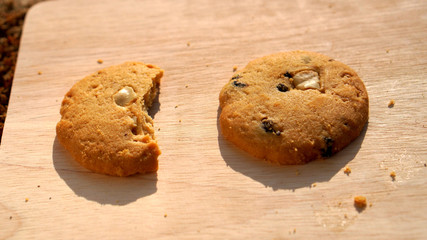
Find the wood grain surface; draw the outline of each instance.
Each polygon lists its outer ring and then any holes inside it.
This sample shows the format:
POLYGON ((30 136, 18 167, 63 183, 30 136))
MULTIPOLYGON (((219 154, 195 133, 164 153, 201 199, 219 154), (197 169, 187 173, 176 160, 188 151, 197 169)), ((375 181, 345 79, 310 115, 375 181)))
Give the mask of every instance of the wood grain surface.
POLYGON ((194 1, 112 1, 63 0, 40 3, 31 9, 26 18, 13 88, 0 151, 0 238, 21 239, 425 239, 427 235, 427 167, 426 132, 427 2, 415 0, 389 1, 307 1, 194 1), (332 158, 300 166, 274 166, 251 157, 224 140, 218 130, 218 93, 233 73, 233 66, 244 67, 250 60, 272 53, 298 49, 320 52, 344 63, 356 70, 365 83, 370 97, 370 120, 361 136, 349 146, 332 158), (141 61, 157 65, 165 70, 158 102, 153 111, 156 133, 162 152, 158 174, 140 175, 127 178, 110 177, 91 173, 74 162, 56 140, 55 129, 63 96, 76 81, 102 68, 131 60, 141 61), (353 198, 358 195, 366 196, 368 207, 360 212, 353 206, 353 198), (348 176, 342 172, 347 165, 352 171, 348 176), (396 100, 393 108, 387 106, 391 99, 396 100), (389 175, 393 170, 396 174, 395 181, 389 175))

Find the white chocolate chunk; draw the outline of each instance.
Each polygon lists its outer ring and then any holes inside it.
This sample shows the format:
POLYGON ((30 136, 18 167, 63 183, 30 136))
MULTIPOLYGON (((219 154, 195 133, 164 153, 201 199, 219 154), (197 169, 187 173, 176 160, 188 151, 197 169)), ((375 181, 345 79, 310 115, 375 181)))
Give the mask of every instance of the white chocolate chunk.
POLYGON ((137 117, 135 116, 132 117, 133 123, 133 127, 136 127, 137 125, 137 117))
POLYGON ((136 94, 133 89, 133 88, 126 86, 116 93, 113 97, 116 104, 123 107, 127 105, 136 98, 136 94))
POLYGON ((296 88, 301 90, 314 89, 320 89, 320 82, 318 73, 314 71, 308 70, 304 71, 299 72, 293 76, 293 83, 296 88))

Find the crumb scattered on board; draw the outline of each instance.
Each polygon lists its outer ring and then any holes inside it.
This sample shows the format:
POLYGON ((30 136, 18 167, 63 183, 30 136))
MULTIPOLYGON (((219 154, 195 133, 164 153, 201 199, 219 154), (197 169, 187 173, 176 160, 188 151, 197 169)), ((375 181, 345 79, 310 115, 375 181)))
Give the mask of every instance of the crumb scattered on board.
POLYGON ((98 64, 102 64, 103 62, 103 60, 102 59, 98 59, 97 62, 98 64))
POLYGON ((367 204, 367 202, 366 197, 362 196, 357 196, 355 197, 354 198, 354 203, 355 207, 359 209, 363 209, 366 208, 367 204))
POLYGON ((30 200, 27 198, 25 198, 25 202, 28 202, 30 200))
POLYGON ((396 175, 395 171, 391 171, 393 172, 390 172, 390 176, 392 179, 394 181, 396 177, 396 175))
POLYGON ((40 71, 38 71, 38 75, 42 75, 42 72, 40 71))
POLYGON ((346 167, 344 170, 344 172, 347 176, 348 175, 351 173, 351 168, 350 167, 346 167))
POLYGON ((395 104, 395 100, 393 99, 392 98, 388 104, 388 107, 391 108, 393 108, 395 104))
POLYGON ((187 47, 189 47, 191 43, 189 42, 187 42, 187 47))
POLYGON ((234 65, 233 67, 233 71, 234 73, 237 69, 238 68, 237 65, 234 65))

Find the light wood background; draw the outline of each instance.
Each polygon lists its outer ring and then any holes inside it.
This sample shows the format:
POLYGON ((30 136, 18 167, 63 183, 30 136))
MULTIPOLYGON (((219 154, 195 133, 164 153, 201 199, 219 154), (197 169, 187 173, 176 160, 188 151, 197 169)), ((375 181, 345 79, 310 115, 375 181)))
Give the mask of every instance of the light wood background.
POLYGON ((338 239, 425 239, 427 235, 427 157, 426 123, 427 57, 427 1, 408 1, 327 1, 215 1, 211 0, 165 1, 107 0, 101 1, 65 0, 40 3, 31 9, 26 18, 13 88, 0 151, 0 238, 23 239, 338 239), (233 66, 244 67, 248 61, 272 53, 297 49, 317 51, 347 64, 357 71, 367 87, 370 99, 370 121, 359 138, 347 148, 328 160, 318 161, 302 166, 273 166, 253 158, 223 140, 218 129, 218 93, 233 73, 233 66), (116 178, 91 173, 76 164, 58 143, 55 137, 55 126, 60 117, 59 110, 63 96, 74 83, 85 76, 102 68, 129 60, 136 60, 157 65, 165 70, 159 101, 153 114, 158 141, 162 151, 159 171, 155 174, 116 178), (357 194, 367 197, 369 206, 363 211, 356 211, 352 200, 357 194), (353 169, 349 176, 343 173, 345 165, 353 169), (393 109, 387 106, 391 99, 396 100, 393 109), (396 172, 395 182, 389 175, 392 170, 396 172))

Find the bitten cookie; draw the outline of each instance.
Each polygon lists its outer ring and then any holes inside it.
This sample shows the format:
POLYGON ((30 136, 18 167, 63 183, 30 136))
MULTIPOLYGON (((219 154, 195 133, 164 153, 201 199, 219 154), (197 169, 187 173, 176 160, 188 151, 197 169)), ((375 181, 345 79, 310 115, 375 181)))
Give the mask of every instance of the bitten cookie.
POLYGON ((363 83, 354 70, 342 63, 321 54, 304 51, 293 51, 274 54, 251 61, 246 67, 235 73, 227 84, 223 87, 219 97, 221 111, 219 119, 221 131, 224 137, 242 149, 254 156, 277 164, 302 164, 316 159, 329 157, 341 150, 359 136, 368 119, 369 107, 367 91, 363 83))
POLYGON ((117 176, 126 176, 138 173, 156 172, 158 168, 158 158, 160 151, 154 136, 153 120, 147 112, 157 94, 163 70, 155 66, 138 62, 127 62, 120 65, 106 68, 86 77, 75 84, 64 97, 60 111, 61 119, 56 126, 57 138, 62 145, 68 150, 76 161, 93 172, 117 176))

